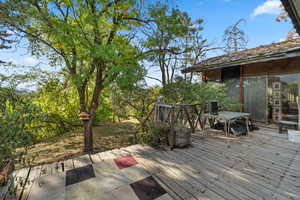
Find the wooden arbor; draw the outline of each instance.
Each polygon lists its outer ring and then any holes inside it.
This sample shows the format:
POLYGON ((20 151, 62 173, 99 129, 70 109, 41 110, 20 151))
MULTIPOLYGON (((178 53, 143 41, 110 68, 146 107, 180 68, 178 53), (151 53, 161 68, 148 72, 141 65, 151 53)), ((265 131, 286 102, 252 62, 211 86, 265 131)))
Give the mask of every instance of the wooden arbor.
POLYGON ((176 124, 181 124, 179 125, 190 129, 193 134, 198 127, 202 129, 201 116, 201 112, 203 111, 199 108, 201 104, 169 104, 157 103, 155 106, 154 121, 159 122, 165 122, 169 124, 170 128, 170 132, 168 137, 169 139, 169 143, 172 149, 175 145, 175 128, 176 124))

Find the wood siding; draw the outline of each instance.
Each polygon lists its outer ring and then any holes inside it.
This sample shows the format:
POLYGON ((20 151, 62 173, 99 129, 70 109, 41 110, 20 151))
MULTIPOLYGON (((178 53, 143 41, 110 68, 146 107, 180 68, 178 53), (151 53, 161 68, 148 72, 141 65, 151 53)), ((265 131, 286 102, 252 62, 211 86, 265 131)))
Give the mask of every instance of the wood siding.
MULTIPOLYGON (((253 76, 274 75, 292 74, 296 73, 300 73, 300 57, 295 57, 297 58, 291 58, 267 62, 259 63, 244 65, 243 72, 244 76, 246 77, 253 76)), ((216 69, 218 70, 214 70, 203 72, 205 74, 206 80, 210 81, 214 81, 221 80, 221 69, 216 69)), ((239 67, 237 67, 237 70, 239 70, 239 67)))

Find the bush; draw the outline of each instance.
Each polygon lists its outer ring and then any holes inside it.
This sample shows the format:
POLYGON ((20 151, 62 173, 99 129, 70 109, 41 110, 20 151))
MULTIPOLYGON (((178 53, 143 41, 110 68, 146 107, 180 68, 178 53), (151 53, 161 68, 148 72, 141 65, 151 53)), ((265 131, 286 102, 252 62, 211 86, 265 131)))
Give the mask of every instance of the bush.
POLYGON ((155 121, 157 122, 150 122, 148 125, 148 131, 147 131, 150 136, 148 137, 152 139, 151 140, 147 142, 154 145, 164 144, 168 143, 167 142, 168 135, 170 131, 170 127, 168 123, 159 121, 155 121))
POLYGON ((29 98, 23 96, 17 93, 14 89, 0 88, 0 105, 1 103, 0 112, 0 162, 0 166, 6 160, 13 160, 17 159, 23 161, 24 152, 17 154, 15 150, 19 147, 24 147, 25 152, 29 147, 29 146, 34 143, 36 135, 38 131, 34 126, 35 123, 40 120, 40 112, 37 106, 32 103, 29 98))
POLYGON ((112 105, 114 113, 119 117, 124 119, 134 119, 138 121, 140 125, 142 125, 144 121, 148 116, 152 110, 155 102, 156 102, 157 97, 159 94, 159 88, 154 87, 152 88, 147 88, 143 86, 138 85, 138 86, 130 88, 131 89, 122 90, 118 88, 117 87, 113 88, 112 97, 112 105))
POLYGON ((230 110, 235 109, 239 105, 234 104, 226 94, 223 84, 209 82, 207 83, 202 82, 198 83, 192 83, 183 79, 182 77, 177 77, 175 82, 167 85, 161 90, 161 94, 165 97, 165 101, 168 103, 191 104, 199 104, 201 111, 204 111, 209 100, 219 100, 221 108, 225 110, 225 109, 230 110))
POLYGON ((79 101, 77 97, 77 92, 73 87, 69 87, 67 83, 62 83, 60 78, 47 77, 47 79, 42 85, 32 98, 32 101, 39 107, 41 111, 44 115, 43 120, 41 120, 39 126, 41 127, 40 134, 40 138, 45 138, 64 133, 72 129, 72 126, 81 124, 78 114, 79 114, 78 107, 79 101))

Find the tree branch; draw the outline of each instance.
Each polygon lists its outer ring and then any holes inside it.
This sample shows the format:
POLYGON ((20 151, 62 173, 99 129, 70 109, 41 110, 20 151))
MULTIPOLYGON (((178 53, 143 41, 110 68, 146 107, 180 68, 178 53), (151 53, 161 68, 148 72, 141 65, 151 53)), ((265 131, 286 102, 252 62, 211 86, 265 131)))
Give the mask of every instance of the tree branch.
POLYGON ((147 78, 155 80, 161 83, 163 82, 160 80, 160 79, 148 76, 144 76, 147 78))

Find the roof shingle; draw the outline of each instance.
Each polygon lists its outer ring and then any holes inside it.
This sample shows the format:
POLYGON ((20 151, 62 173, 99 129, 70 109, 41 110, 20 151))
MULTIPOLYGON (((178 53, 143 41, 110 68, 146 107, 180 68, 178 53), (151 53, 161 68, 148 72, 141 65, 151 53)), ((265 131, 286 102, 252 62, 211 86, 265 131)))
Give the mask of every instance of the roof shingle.
POLYGON ((264 59, 268 58, 284 56, 286 53, 295 51, 300 49, 300 38, 296 39, 282 42, 269 44, 270 45, 264 45, 249 49, 228 54, 220 56, 210 58, 199 63, 191 67, 182 70, 183 73, 210 70, 208 69, 213 68, 217 67, 220 68, 230 66, 234 66, 239 65, 242 63, 252 62, 256 60, 258 61, 264 59))

